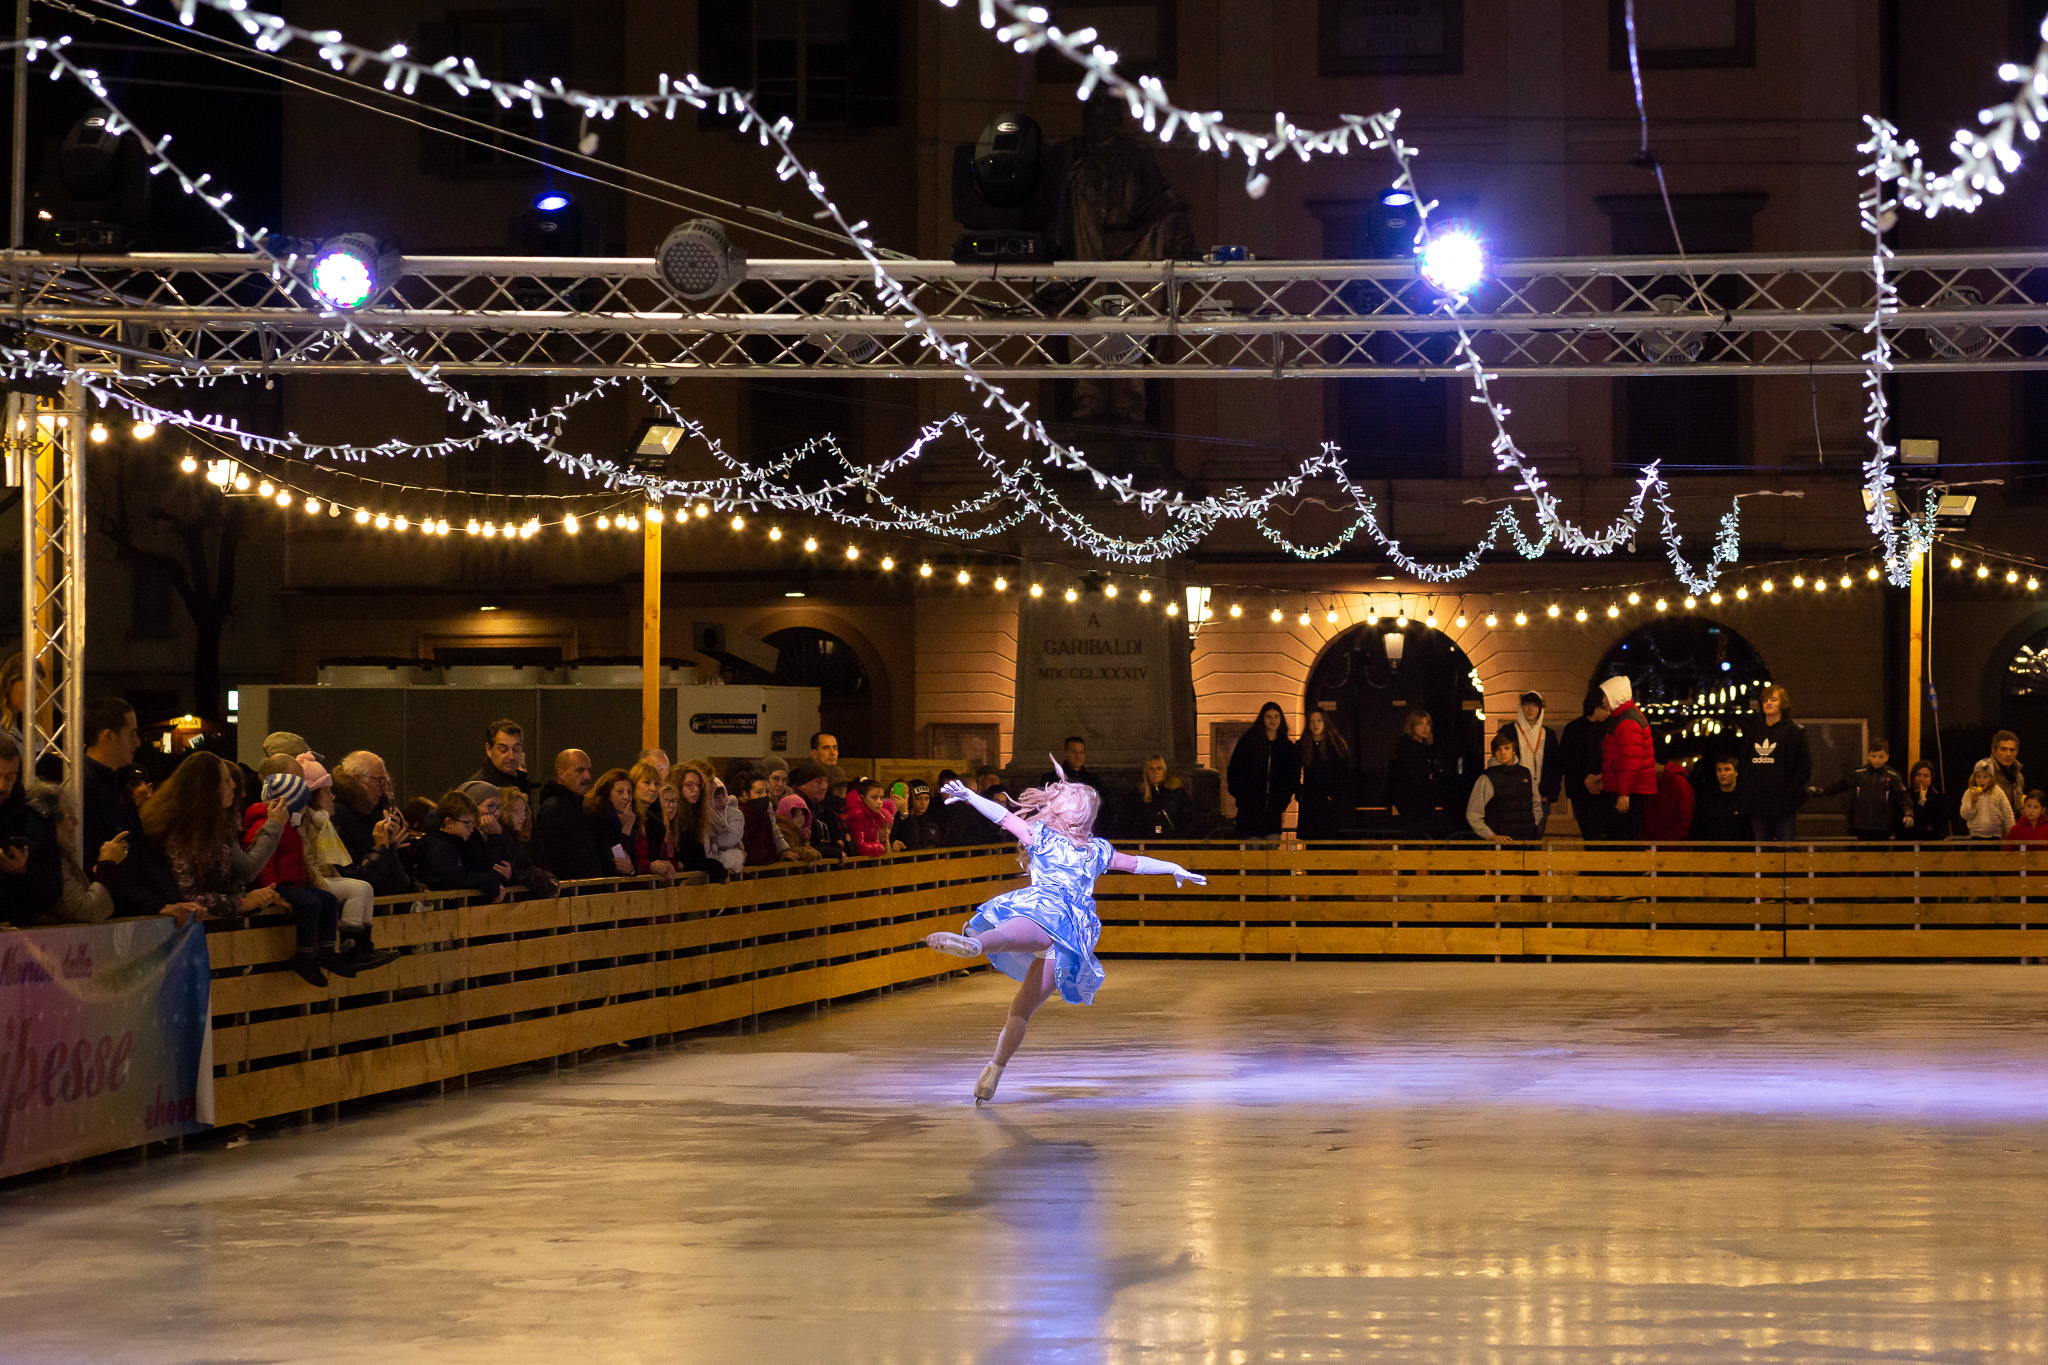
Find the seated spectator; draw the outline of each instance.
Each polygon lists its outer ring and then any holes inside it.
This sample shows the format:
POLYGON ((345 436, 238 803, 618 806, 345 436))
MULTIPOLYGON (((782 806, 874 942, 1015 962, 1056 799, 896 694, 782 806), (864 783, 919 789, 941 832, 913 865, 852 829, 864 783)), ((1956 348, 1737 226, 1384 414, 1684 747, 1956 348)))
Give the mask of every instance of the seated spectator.
POLYGON ((477 807, 476 827, 465 850, 465 861, 472 871, 490 869, 507 887, 520 889, 533 899, 559 896, 559 887, 547 873, 535 866, 526 843, 507 829, 503 817, 504 791, 512 791, 523 803, 526 797, 515 788, 495 788, 484 782, 466 783, 458 790, 477 807))
POLYGON ((937 818, 931 811, 931 789, 923 780, 913 780, 906 784, 906 794, 903 805, 892 830, 892 849, 896 851, 919 851, 942 847, 937 818))
POLYGON ((627 878, 639 874, 631 852, 637 823, 634 810, 634 785, 627 770, 615 768, 603 773, 592 786, 584 801, 584 812, 593 841, 609 861, 611 873, 627 878))
MULTIPOLYGON (((25 802, 43 832, 39 842, 46 843, 59 871, 59 885, 54 898, 28 909, 10 891, 0 892, 0 920, 19 925, 102 923, 114 916, 114 904, 108 883, 129 853, 125 836, 118 836, 98 850, 92 874, 86 874, 71 851, 81 823, 61 788, 49 783, 33 782, 25 793, 25 802)), ((0 871, 0 884, 10 879, 0 871)))
POLYGON ((848 855, 846 836, 838 810, 829 804, 830 778, 820 764, 807 760, 794 765, 790 778, 792 789, 805 802, 810 818, 808 832, 809 842, 821 859, 838 860, 848 855))
POLYGON ((403 849, 415 836, 392 800, 390 779, 384 761, 375 753, 358 750, 345 755, 332 774, 333 803, 327 818, 346 850, 349 861, 335 866, 341 876, 369 884, 376 896, 397 896, 412 891, 414 884, 403 849))
POLYGON ((419 840, 418 864, 420 877, 430 891, 470 891, 486 903, 498 903, 508 898, 505 876, 511 868, 475 867, 468 847, 477 830, 479 813, 475 802, 459 790, 447 792, 435 806, 435 826, 419 840))
POLYGON ((1133 836, 1142 839, 1195 838, 1197 820, 1193 799, 1179 778, 1169 776, 1164 755, 1154 754, 1146 759, 1127 823, 1133 836))
POLYGON ((725 882, 729 875, 724 864, 710 855, 707 848, 711 816, 707 784, 701 771, 686 763, 672 766, 662 788, 661 798, 666 830, 664 846, 675 865, 684 872, 702 872, 713 883, 725 882))
POLYGON ((1657 770, 1657 792, 1643 813, 1643 838, 1648 842, 1667 843, 1684 842, 1688 835, 1695 806, 1695 795, 1682 764, 1670 759, 1657 770))
POLYGON ((584 803, 592 787, 592 764, 587 752, 569 748, 556 756, 554 781, 541 788, 536 803, 534 822, 537 862, 558 881, 587 880, 613 875, 617 872, 605 847, 599 843, 584 803))
POLYGON ((870 776, 857 778, 851 785, 843 806, 842 822, 849 840, 848 851, 851 856, 878 857, 888 853, 893 816, 887 809, 881 784, 870 776))
POLYGON ((523 729, 517 721, 508 718, 494 721, 487 726, 483 765, 462 784, 486 783, 496 788, 513 787, 523 792, 531 790, 533 784, 526 770, 526 759, 523 744, 523 729))
POLYGON ((1971 841, 2002 842, 2014 825, 2016 818, 2004 791, 1998 784, 1996 771, 1992 759, 1982 759, 1974 765, 1968 788, 1960 800, 1959 815, 1971 841))
POLYGON ((673 876, 679 868, 664 848, 667 840, 661 814, 660 792, 665 774, 651 762, 644 760, 635 764, 628 775, 632 784, 634 824, 629 851, 637 871, 644 875, 673 876))
MULTIPOLYGON (((118 864, 109 885, 118 917, 169 914, 182 924, 205 912, 205 907, 182 896, 177 878, 157 843, 146 836, 140 810, 129 796, 117 773, 130 764, 141 742, 132 708, 121 698, 99 698, 86 706, 82 725, 88 744, 83 776, 84 802, 82 813, 85 847, 97 850, 125 833, 129 856, 118 864)), ((8 742, 18 782, 21 761, 19 745, 8 742)))
POLYGON ((776 822, 791 861, 807 862, 816 861, 820 855, 810 843, 809 834, 811 820, 810 809, 801 795, 793 792, 780 800, 776 807, 776 822))
MULTIPOLYGON (((1714 761, 1712 785, 1703 790, 1696 790, 1688 837, 1693 841, 1730 842, 1752 842, 1754 837, 1750 815, 1739 787, 1739 770, 1734 757, 1724 756, 1714 761)), ((1573 813, 1578 814, 1579 806, 1575 803, 1573 813)))
POLYGON ((1809 795, 1826 797, 1852 792, 1848 815, 1850 833, 1860 841, 1888 841, 1901 826, 1905 804, 1905 785, 1889 766, 1889 746, 1887 740, 1875 739, 1867 745, 1866 764, 1824 788, 1816 786, 1809 788, 1809 795))
POLYGON ((1467 802, 1466 817, 1471 830, 1480 838, 1498 844, 1535 839, 1544 812, 1529 769, 1521 764, 1515 732, 1503 729, 1495 736, 1490 752, 1491 761, 1473 787, 1467 802))
MULTIPOLYGON (((338 896, 314 886, 300 826, 310 795, 302 772, 275 771, 263 777, 262 802, 249 804, 244 817, 243 846, 250 850, 266 835, 273 812, 281 805, 287 813, 271 854, 255 874, 256 883, 273 888, 295 917, 297 926, 296 970, 304 963, 347 978, 357 975, 354 963, 340 952, 339 932, 341 903, 338 896)), ((300 970, 309 984, 326 985, 300 970)), ((297 769, 298 761, 286 759, 297 769)))
POLYGON ((1914 764, 1908 775, 1902 806, 1901 837, 1908 840, 1927 842, 1945 840, 1955 831, 1956 807, 1937 786, 1933 764, 1924 760, 1914 764))
POLYGON ((2008 831, 2007 847, 2022 848, 2028 845, 2048 845, 2048 799, 2041 790, 2037 789, 2027 793, 2023 801, 2020 817, 2008 831))
POLYGON ((341 870, 353 861, 332 820, 336 804, 332 777, 320 762, 304 757, 297 760, 308 790, 307 807, 299 829, 312 884, 340 900, 340 952, 358 972, 386 965, 400 955, 394 950, 375 949, 372 930, 374 887, 367 881, 346 876, 341 870))

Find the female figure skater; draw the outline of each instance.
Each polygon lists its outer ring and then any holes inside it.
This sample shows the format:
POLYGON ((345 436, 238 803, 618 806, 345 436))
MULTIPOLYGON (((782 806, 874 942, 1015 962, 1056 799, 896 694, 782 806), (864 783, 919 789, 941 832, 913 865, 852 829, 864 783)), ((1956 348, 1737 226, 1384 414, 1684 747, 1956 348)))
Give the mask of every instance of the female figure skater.
POLYGON ((1027 859, 1031 885, 986 901, 967 922, 965 935, 941 932, 928 935, 927 944, 938 952, 969 958, 986 954, 994 967, 1020 982, 993 1054, 973 1090, 977 1106, 992 1098, 1007 1064, 1020 1045, 1032 1016, 1056 989, 1068 1003, 1090 1004, 1105 975, 1093 952, 1102 928, 1091 897, 1095 881, 1105 870, 1164 875, 1206 886, 1206 878, 1172 862, 1121 853, 1091 832, 1100 808, 1100 793, 1086 784, 1067 781, 1057 759, 1053 762, 1059 781, 1022 792, 1014 812, 972 792, 956 779, 940 789, 947 803, 965 802, 1018 840, 1027 859))

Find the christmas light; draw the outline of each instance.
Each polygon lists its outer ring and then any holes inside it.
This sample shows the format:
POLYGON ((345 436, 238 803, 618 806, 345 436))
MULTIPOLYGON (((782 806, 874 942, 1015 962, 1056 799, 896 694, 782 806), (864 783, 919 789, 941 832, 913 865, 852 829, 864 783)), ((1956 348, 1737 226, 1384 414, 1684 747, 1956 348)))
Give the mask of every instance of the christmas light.
POLYGON ((154 437, 158 428, 155 424, 146 420, 141 420, 132 424, 131 433, 135 439, 146 441, 154 437))
POLYGON ((1116 598, 1118 594, 1118 588, 1116 584, 1112 583, 1108 583, 1104 585, 1103 590, 1105 597, 1112 599, 1116 598))
POLYGON ((1760 585, 1760 590, 1765 594, 1770 594, 1774 592, 1774 581, 1769 578, 1765 578, 1760 585))
POLYGON ((771 542, 779 542, 783 537, 783 532, 779 526, 774 526, 769 529, 768 536, 771 542))
POLYGON ((564 530, 569 534, 573 535, 578 533, 580 529, 578 518, 573 513, 565 516, 563 524, 564 530))
POLYGON ((1989 577, 1990 571, 1987 565, 1980 564, 1977 568, 1976 575, 1979 579, 1984 579, 1989 577))
MULTIPOLYGON (((1078 601, 1078 591, 1072 587, 1065 589, 1064 597, 1069 604, 1078 601)), ((1241 615, 1241 609, 1233 604, 1232 611, 1233 616, 1241 615)))
POLYGON ((730 519, 729 525, 731 530, 737 532, 743 530, 746 524, 744 517, 738 514, 734 514, 730 519))
POLYGON ((815 552, 818 547, 818 543, 814 537, 807 537, 803 543, 803 547, 806 552, 815 552))
POLYGON ((1310 625, 1311 621, 1310 615, 1306 611, 1299 614, 1298 623, 1299 626, 1306 627, 1310 625))
POLYGON ((885 572, 893 571, 895 567, 895 562, 892 556, 885 555, 880 562, 880 568, 885 572))
POLYGON ((933 576, 933 566, 928 562, 921 564, 918 570, 920 577, 929 578, 933 576))
POLYGON ((1485 619, 1485 624, 1488 629, 1496 628, 1498 624, 1498 617, 1493 613, 1489 612, 1485 619))
POLYGON ((185 473, 190 474, 197 472, 199 465, 195 457, 187 454, 180 462, 179 468, 185 473))
POLYGON ((358 508, 354 515, 354 520, 360 525, 365 525, 369 523, 370 519, 370 513, 365 509, 358 508))
POLYGON ((1611 619, 1617 618, 1620 614, 1620 607, 1615 604, 1610 604, 1606 610, 1607 616, 1611 619))
POLYGON ((1169 601, 1166 606, 1165 612, 1168 617, 1177 617, 1179 613, 1179 607, 1177 602, 1169 601))
POLYGON ((850 544, 845 547, 845 557, 850 561, 854 561, 858 560, 860 553, 859 548, 855 545, 850 544))
POLYGON ((657 525, 663 524, 665 520, 665 513, 659 506, 649 506, 645 514, 646 519, 650 524, 657 525))
POLYGON ((1042 597, 1043 593, 1043 588, 1041 584, 1034 582, 1029 586, 1029 595, 1034 598, 1042 597))
POLYGON ((1746 601, 1749 596, 1749 589, 1745 584, 1737 588, 1735 595, 1738 601, 1746 601))
POLYGON ((1560 615, 1561 608, 1556 604, 1552 602, 1547 608, 1547 614, 1550 618, 1555 619, 1560 615))
POLYGON ((999 593, 1006 591, 1008 585, 1007 578, 1001 575, 997 575, 994 579, 992 584, 993 590, 999 593))
POLYGON ((971 578, 969 571, 963 568, 956 575, 956 583, 960 586, 964 587, 969 585, 971 578))
POLYGON ((1270 611, 1270 619, 1276 624, 1280 623, 1283 618, 1283 613, 1276 607, 1270 611))
POLYGON ((1581 607, 1575 613, 1574 620, 1579 623, 1586 623, 1589 619, 1589 615, 1585 608, 1581 607))
POLYGON ((1666 599, 1659 597, 1654 604, 1654 609, 1661 613, 1666 611, 1668 605, 1666 599))
POLYGON ((1515 625, 1519 627, 1526 626, 1528 618, 1525 613, 1518 611, 1514 618, 1515 625))
POLYGON ((1238 618, 1242 616, 1242 608, 1240 604, 1232 603, 1229 609, 1229 615, 1233 618, 1238 618))
POLYGON ((1139 601, 1143 604, 1149 604, 1153 598, 1153 594, 1149 588, 1142 588, 1139 593, 1139 601))

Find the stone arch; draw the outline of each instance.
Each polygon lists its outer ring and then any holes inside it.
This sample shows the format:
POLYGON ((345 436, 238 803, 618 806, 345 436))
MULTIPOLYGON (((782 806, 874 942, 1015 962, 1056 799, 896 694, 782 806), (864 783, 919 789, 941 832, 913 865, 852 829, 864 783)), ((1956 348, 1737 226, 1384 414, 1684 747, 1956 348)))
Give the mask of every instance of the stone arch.
POLYGON ((787 628, 808 628, 830 634, 853 650, 869 680, 873 698, 871 720, 873 741, 880 754, 855 754, 847 750, 848 757, 887 756, 895 751, 893 679, 882 653, 867 634, 846 617, 826 607, 792 603, 738 613, 733 626, 758 639, 787 628))

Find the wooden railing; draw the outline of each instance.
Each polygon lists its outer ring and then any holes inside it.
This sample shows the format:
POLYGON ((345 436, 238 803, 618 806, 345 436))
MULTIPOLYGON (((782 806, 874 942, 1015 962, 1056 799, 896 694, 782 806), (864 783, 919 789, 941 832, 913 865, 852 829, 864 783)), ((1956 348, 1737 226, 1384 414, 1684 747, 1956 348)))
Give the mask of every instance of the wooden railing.
MULTIPOLYGON (((498 905, 467 904, 462 893, 427 893, 379 903, 378 944, 407 950, 394 965, 313 991, 287 967, 293 932, 284 921, 213 933, 216 1107, 221 1124, 295 1112, 630 1040, 652 1038, 955 972, 964 964, 922 948, 923 937, 999 891, 1023 885, 1014 845, 771 872, 720 886, 640 886, 498 905)), ((1210 843, 1144 846, 1208 875, 1207 888, 1112 873, 1097 886, 1104 956, 1588 958, 2029 960, 2048 957, 2048 850, 2013 852, 1956 844, 1868 849, 1853 845, 1625 847, 1336 844, 1309 847, 1210 843)))
POLYGON ((1853 844, 1628 846, 1439 844, 1159 845, 1148 850, 1208 875, 1209 885, 1178 888, 1163 879, 1111 874, 1098 883, 1097 906, 1105 927, 1098 951, 1122 955, 1584 957, 1783 959, 2029 959, 2048 956, 2048 847, 2019 852, 1955 842, 1877 847, 1853 844))

